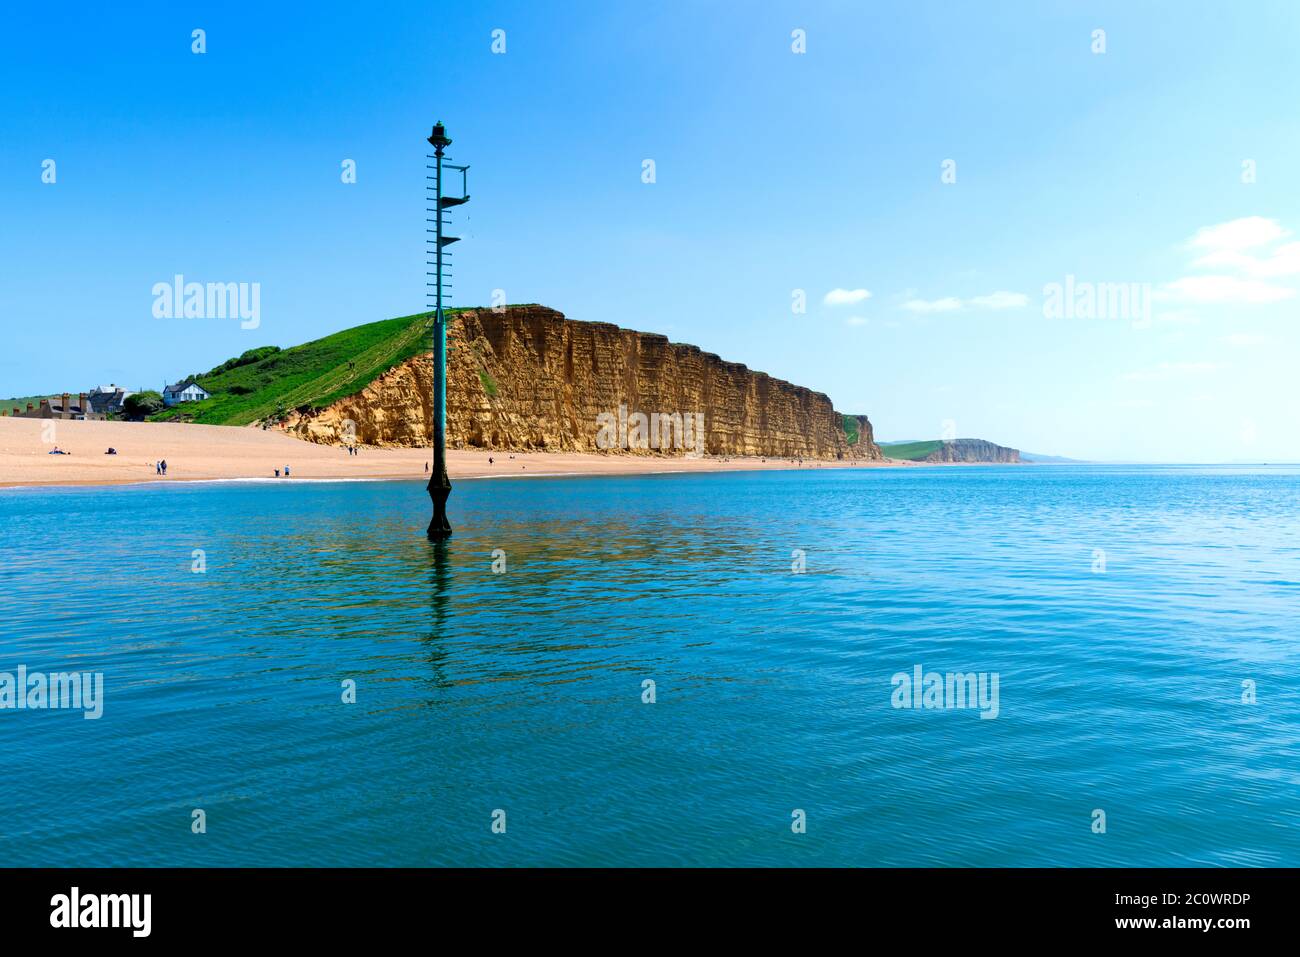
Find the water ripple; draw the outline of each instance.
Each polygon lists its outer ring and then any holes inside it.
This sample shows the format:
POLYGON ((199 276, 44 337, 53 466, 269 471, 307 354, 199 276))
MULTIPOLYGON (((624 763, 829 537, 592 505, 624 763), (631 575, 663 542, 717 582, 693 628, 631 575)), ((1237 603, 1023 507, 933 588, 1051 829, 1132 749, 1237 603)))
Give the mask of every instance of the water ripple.
POLYGON ((0 850, 13 865, 891 865, 1294 866, 1300 863, 1298 668, 1300 474, 1293 469, 1067 467, 886 470, 459 482, 452 500, 457 537, 436 549, 420 537, 429 501, 419 483, 247 484, 0 492, 0 670, 99 671, 105 675, 105 715, 95 722, 67 712, 0 710, 0 744, 13 766, 0 780, 0 850), (982 721, 978 709, 895 709, 891 676, 923 670, 997 673, 999 716, 982 721), (190 832, 194 808, 207 812, 207 834, 190 832), (807 833, 791 831, 793 810, 807 813, 807 833), (506 573, 493 574, 493 550, 505 549, 506 573), (507 812, 506 834, 490 829, 497 808, 507 812), (1092 833, 1093 810, 1106 812, 1106 833, 1092 833), (345 681, 356 682, 356 703, 343 703, 345 681), (655 704, 641 702, 646 679, 654 681, 655 704))

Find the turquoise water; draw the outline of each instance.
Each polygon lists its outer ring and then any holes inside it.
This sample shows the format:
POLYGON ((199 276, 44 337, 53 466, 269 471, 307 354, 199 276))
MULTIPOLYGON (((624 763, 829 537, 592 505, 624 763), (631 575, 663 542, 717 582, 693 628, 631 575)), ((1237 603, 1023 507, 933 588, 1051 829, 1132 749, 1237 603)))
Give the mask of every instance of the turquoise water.
POLYGON ((911 469, 458 482, 452 500, 456 537, 439 551, 422 538, 429 501, 420 483, 243 483, 0 492, 0 670, 103 672, 102 718, 62 710, 0 710, 0 865, 1300 865, 1300 469, 1061 467, 911 469), (998 711, 893 708, 891 675, 922 669, 998 674, 998 711), (207 833, 191 833, 193 809, 205 810, 207 833), (806 812, 806 834, 791 831, 793 810, 806 812), (1094 808, 1106 812, 1106 833, 1092 833, 1094 808), (344 679, 356 681, 356 703, 342 702, 344 679), (1243 704, 1243 680, 1255 681, 1257 701, 1243 704), (806 572, 792 573, 793 550, 805 551, 806 572), (494 810, 505 811, 506 833, 492 833, 494 810), (644 680, 655 681, 655 703, 642 703, 644 680), (506 553, 505 573, 491 570, 496 548, 506 553))

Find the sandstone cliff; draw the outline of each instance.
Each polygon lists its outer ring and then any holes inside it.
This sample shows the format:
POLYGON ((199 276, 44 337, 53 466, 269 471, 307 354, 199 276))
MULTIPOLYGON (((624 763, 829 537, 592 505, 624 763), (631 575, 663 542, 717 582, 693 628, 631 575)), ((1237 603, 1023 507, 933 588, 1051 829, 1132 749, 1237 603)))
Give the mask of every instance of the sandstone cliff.
MULTIPOLYGON (((458 312, 449 316, 447 440, 449 447, 500 450, 597 451, 611 443, 600 441, 602 424, 618 423, 613 451, 679 455, 699 450, 708 454, 875 460, 882 458, 866 416, 851 416, 858 424, 856 444, 850 445, 843 417, 834 410, 828 397, 658 335, 623 329, 611 324, 571 321, 555 310, 532 305, 458 312), (637 448, 636 413, 691 420, 703 413, 703 439, 663 449, 637 448)), ((374 446, 427 447, 430 434, 432 361, 425 353, 396 366, 355 394, 322 409, 296 410, 283 427, 300 438, 327 444, 342 444, 351 421, 358 443, 374 446)))
MULTIPOLYGON (((842 418, 856 420, 857 441, 847 445, 843 458, 855 460, 882 460, 884 456, 874 440, 874 428, 866 415, 851 415, 842 418)), ((848 439, 853 439, 849 434, 848 439)))
POLYGON ((1008 463, 1020 463, 1020 454, 1018 450, 1000 446, 988 441, 979 439, 956 439, 943 441, 941 446, 921 460, 928 462, 1008 463))

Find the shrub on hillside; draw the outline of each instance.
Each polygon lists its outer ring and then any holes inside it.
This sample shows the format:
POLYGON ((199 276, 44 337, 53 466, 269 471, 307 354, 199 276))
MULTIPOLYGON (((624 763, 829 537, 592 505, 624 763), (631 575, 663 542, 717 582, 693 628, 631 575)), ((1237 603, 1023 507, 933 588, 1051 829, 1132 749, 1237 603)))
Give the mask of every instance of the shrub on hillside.
POLYGON ((238 357, 229 359, 211 371, 208 375, 214 376, 242 366, 249 365, 262 360, 281 351, 280 347, 272 345, 247 350, 238 357))
POLYGON ((163 410, 165 406, 160 392, 148 390, 127 396, 123 402, 123 413, 127 419, 138 421, 163 410))

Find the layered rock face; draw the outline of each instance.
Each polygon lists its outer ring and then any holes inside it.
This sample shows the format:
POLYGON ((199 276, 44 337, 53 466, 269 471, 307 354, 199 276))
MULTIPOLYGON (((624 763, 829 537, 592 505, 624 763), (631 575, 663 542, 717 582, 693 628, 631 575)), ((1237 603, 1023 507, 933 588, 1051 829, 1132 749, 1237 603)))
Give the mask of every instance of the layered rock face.
MULTIPOLYGON (((493 450, 600 451, 677 455, 695 453, 784 457, 881 459, 869 420, 860 415, 858 444, 848 446, 841 418, 827 396, 723 360, 694 346, 670 343, 665 336, 623 329, 608 323, 577 322, 542 306, 513 306, 500 310, 469 310, 449 316, 447 440, 449 447, 493 450), (687 423, 697 423, 703 419, 703 438, 687 423)), ((432 360, 426 353, 395 367, 358 393, 321 410, 294 414, 285 428, 303 439, 330 444, 343 443, 351 420, 358 443, 377 446, 427 447, 430 437, 432 360)))
POLYGON ((882 452, 875 442, 873 427, 867 416, 863 415, 849 416, 857 421, 858 442, 847 446, 843 457, 852 460, 880 460, 884 458, 882 452))
POLYGON ((1020 463, 1020 455, 1019 450, 1000 446, 988 441, 979 439, 957 439, 944 441, 940 448, 926 456, 922 461, 931 462, 1007 463, 1020 463))

